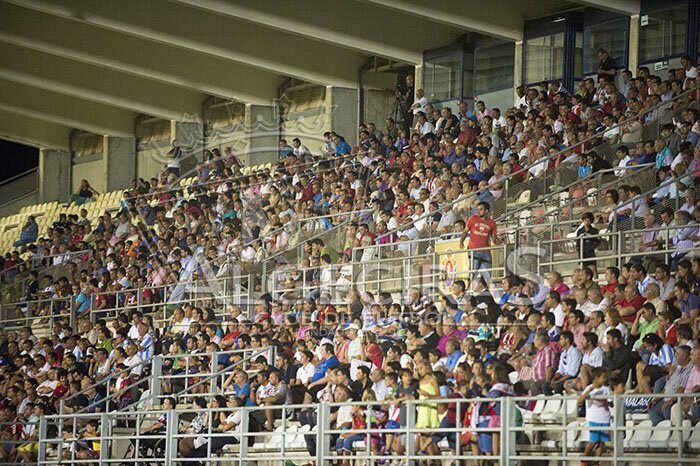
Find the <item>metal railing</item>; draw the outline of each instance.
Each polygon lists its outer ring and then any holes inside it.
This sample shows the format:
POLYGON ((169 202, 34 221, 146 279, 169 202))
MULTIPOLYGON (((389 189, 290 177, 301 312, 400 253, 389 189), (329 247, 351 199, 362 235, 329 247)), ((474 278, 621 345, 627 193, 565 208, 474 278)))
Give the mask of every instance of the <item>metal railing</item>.
POLYGON ((686 418, 684 403, 691 402, 698 394, 616 394, 606 397, 591 397, 587 399, 609 404, 611 424, 593 427, 577 416, 577 396, 428 399, 403 401, 404 414, 397 429, 388 429, 373 414, 397 407, 389 402, 366 402, 322 403, 315 405, 273 405, 249 407, 161 410, 141 412, 44 416, 40 422, 38 463, 48 465, 61 463, 63 450, 72 464, 86 464, 97 459, 79 460, 69 447, 77 438, 82 425, 91 419, 99 422, 100 464, 138 464, 145 462, 170 465, 179 462, 183 464, 227 462, 245 466, 257 461, 283 466, 289 460, 315 460, 318 466, 327 466, 341 460, 358 461, 371 464, 380 460, 399 460, 409 464, 420 461, 452 461, 497 460, 502 465, 514 465, 524 461, 579 461, 609 463, 615 466, 633 463, 697 464, 700 441, 696 436, 697 428, 686 418), (641 398, 661 402, 671 399, 682 421, 674 424, 668 421, 652 426, 650 421, 637 422, 625 415, 625 402, 641 398), (591 432, 605 432, 609 437, 605 456, 585 456, 582 451, 591 432), (331 426, 331 410, 348 409, 365 422, 365 428, 331 426), (450 409, 456 413, 455 425, 419 422, 426 410, 444 411, 450 409), (178 452, 178 443, 198 438, 205 440, 197 455, 182 456, 178 452), (492 440, 492 452, 483 452, 464 441, 461 434, 468 434, 473 439, 479 436, 492 440), (236 428, 227 431, 215 430, 213 418, 221 413, 234 416, 236 428), (379 452, 387 434, 402 439, 403 453, 379 452), (419 447, 418 437, 429 438, 434 435, 449 439, 448 446, 439 441, 432 453, 419 447), (279 427, 273 432, 259 432, 267 412, 278 413, 279 427), (184 423, 203 411, 206 422, 200 432, 188 432, 184 423), (159 419, 164 420, 162 431, 149 435, 140 433, 142 428, 159 419), (292 411, 306 412, 304 426, 293 425, 287 418, 292 411), (479 407, 484 405, 499 411, 498 422, 491 422, 492 415, 480 416, 479 407), (344 456, 335 449, 338 436, 348 440, 349 450, 344 456), (72 427, 66 436, 56 429, 69 421, 72 427), (116 426, 127 420, 138 427, 125 430, 116 426), (524 408, 533 403, 542 405, 539 414, 524 408), (465 425, 465 413, 471 411, 477 418, 465 425), (126 458, 124 453, 133 447, 133 456, 126 458), (517 417, 524 418, 522 423, 516 422, 517 417))

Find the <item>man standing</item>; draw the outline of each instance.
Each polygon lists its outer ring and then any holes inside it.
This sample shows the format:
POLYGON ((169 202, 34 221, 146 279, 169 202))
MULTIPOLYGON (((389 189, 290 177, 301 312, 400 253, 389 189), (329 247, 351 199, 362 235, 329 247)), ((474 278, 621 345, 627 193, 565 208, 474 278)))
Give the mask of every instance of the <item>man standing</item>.
POLYGON ((470 217, 460 238, 460 249, 464 249, 464 242, 468 235, 469 239, 467 250, 469 250, 470 267, 472 271, 472 282, 476 277, 477 270, 483 269, 482 278, 489 284, 491 276, 490 271, 492 267, 492 258, 490 250, 484 249, 489 247, 491 239, 496 245, 501 242, 497 235, 497 227, 495 222, 489 217, 490 205, 486 202, 480 202, 477 206, 477 213, 470 217))
POLYGON ((601 48, 596 52, 600 61, 598 69, 598 76, 599 82, 602 78, 609 82, 614 82, 616 72, 616 68, 615 61, 608 53, 605 49, 601 48))

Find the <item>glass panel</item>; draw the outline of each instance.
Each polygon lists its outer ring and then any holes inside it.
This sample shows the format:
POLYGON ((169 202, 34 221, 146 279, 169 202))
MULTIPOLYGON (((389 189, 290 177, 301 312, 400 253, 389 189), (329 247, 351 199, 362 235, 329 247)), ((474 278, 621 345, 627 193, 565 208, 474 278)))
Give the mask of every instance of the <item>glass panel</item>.
POLYGON ((484 93, 513 87, 514 79, 514 43, 507 43, 476 50, 476 94, 480 94, 484 93))
POLYGON ((640 63, 645 63, 669 56, 683 54, 685 46, 685 38, 687 27, 687 4, 679 4, 660 11, 650 12, 648 15, 648 25, 644 26, 640 26, 640 35, 639 59, 640 63))
POLYGON ((426 97, 430 100, 436 100, 440 101, 453 99, 459 97, 461 93, 460 78, 461 80, 461 52, 456 52, 451 54, 426 60, 424 63, 424 89, 426 97))
POLYGON ((627 46, 628 28, 629 20, 625 18, 620 20, 600 24, 596 24, 585 28, 586 40, 585 58, 584 62, 585 73, 597 73, 599 61, 597 54, 598 48, 605 48, 613 59, 614 59, 618 69, 625 69, 627 62, 627 46))
POLYGON ((563 78, 564 58, 564 32, 551 35, 527 40, 525 48, 526 63, 525 82, 530 83, 559 79, 563 78))

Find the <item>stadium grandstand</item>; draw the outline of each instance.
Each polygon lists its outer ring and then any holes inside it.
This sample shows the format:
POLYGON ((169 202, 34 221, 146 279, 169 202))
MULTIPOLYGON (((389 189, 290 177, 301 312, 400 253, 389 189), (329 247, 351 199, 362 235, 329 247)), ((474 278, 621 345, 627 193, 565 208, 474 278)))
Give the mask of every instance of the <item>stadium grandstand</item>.
POLYGON ((0 147, 8 171, 0 183, 0 464, 79 465, 394 466, 587 465, 700 464, 700 108, 700 2, 693 0, 500 0, 496 12, 473 0, 320 0, 264 2, 245 0, 121 0, 0 0, 0 147), (19 152, 38 153, 38 165, 24 172, 19 152))

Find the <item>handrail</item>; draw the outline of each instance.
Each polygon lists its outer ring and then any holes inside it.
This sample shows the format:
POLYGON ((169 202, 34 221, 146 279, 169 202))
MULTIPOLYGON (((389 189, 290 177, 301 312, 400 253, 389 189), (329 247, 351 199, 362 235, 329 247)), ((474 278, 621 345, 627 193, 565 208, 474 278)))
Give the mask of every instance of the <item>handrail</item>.
POLYGON ((146 360, 143 360, 136 365, 127 367, 117 372, 113 373, 72 395, 60 401, 60 407, 59 412, 64 415, 65 411, 65 403, 70 400, 76 398, 80 395, 85 395, 87 390, 94 389, 102 385, 105 385, 107 389, 107 395, 97 403, 85 407, 78 411, 79 413, 99 404, 106 403, 111 397, 109 394, 109 385, 111 380, 117 378, 121 375, 131 372, 134 368, 150 365, 158 356, 155 355, 146 360))
MULTIPOLYGON (((155 398, 163 398, 172 396, 178 399, 183 396, 187 396, 193 388, 205 385, 212 381, 213 385, 210 391, 215 394, 218 388, 214 382, 227 373, 232 371, 240 365, 245 366, 245 364, 260 356, 264 356, 266 354, 270 354, 270 362, 274 361, 276 353, 276 349, 273 345, 268 347, 239 349, 212 353, 202 353, 211 355, 210 362, 212 368, 210 373, 205 377, 200 379, 194 384, 187 386, 177 393, 168 395, 159 395, 155 398), (244 356, 240 361, 227 365, 220 369, 214 372, 214 368, 218 365, 218 356, 231 354, 232 355, 242 353, 244 356), (245 356, 249 351, 252 354, 245 356)), ((201 378, 201 374, 182 374, 180 377, 176 376, 163 376, 167 379, 182 378, 196 376, 201 378)), ((190 356, 199 356, 202 354, 194 354, 190 356)))
POLYGON ((15 175, 9 178, 1 180, 0 182, 0 186, 7 184, 17 179, 25 176, 31 173, 37 172, 39 169, 39 167, 35 167, 15 175))
MULTIPOLYGON (((59 265, 62 265, 69 262, 73 262, 73 256, 80 256, 85 254, 92 255, 92 249, 85 249, 87 250, 73 251, 68 251, 62 254, 55 254, 43 255, 38 257, 35 255, 24 261, 22 263, 27 264, 25 263, 42 262, 48 259, 52 259, 57 257, 70 256, 70 258, 59 265)), ((0 271, 0 278, 7 276, 8 273, 12 271, 16 271, 20 264, 15 264, 15 265, 7 269, 0 271)), ((47 269, 55 265, 52 262, 45 266, 43 266, 47 269)), ((36 271, 36 268, 32 269, 36 271)))
MULTIPOLYGON (((393 431, 373 423, 370 406, 382 406, 383 402, 350 401, 343 403, 324 402, 308 405, 288 404, 232 408, 224 407, 196 409, 185 408, 169 411, 158 409, 145 412, 45 416, 40 422, 39 459, 40 464, 58 463, 61 459, 47 460, 47 447, 51 445, 62 452, 64 444, 75 440, 79 423, 92 419, 100 421, 101 462, 110 463, 134 464, 144 459, 138 457, 138 443, 146 439, 163 438, 165 443, 161 456, 148 460, 170 464, 180 460, 184 465, 191 460, 176 457, 178 441, 203 435, 206 439, 229 438, 236 447, 231 453, 240 458, 269 462, 283 462, 288 459, 308 459, 309 454, 291 446, 288 438, 300 435, 316 438, 316 451, 310 454, 319 466, 343 458, 329 450, 329 439, 337 434, 356 435, 363 446, 354 448, 352 460, 371 463, 380 460, 400 458, 408 463, 421 460, 441 461, 445 456, 423 455, 416 450, 415 434, 453 433, 456 445, 450 459, 467 460, 499 460, 500 464, 536 459, 562 461, 599 461, 600 457, 581 455, 582 446, 573 443, 585 431, 608 431, 611 437, 612 457, 607 458, 615 464, 670 462, 682 464, 695 464, 698 458, 686 446, 688 437, 696 428, 688 424, 648 426, 625 423, 625 401, 634 399, 671 400, 680 407, 684 401, 697 397, 696 393, 651 394, 616 394, 587 397, 592 401, 603 401, 610 404, 611 425, 590 427, 568 408, 577 403, 578 396, 504 396, 496 398, 438 398, 427 400, 408 400, 404 402, 406 418, 400 428, 393 431), (268 433, 248 429, 250 417, 267 410, 281 413, 281 429, 274 433, 281 440, 276 449, 249 447, 249 440, 264 438, 268 433), (454 427, 417 427, 417 411, 427 404, 437 410, 437 405, 452 405, 458 414, 454 427), (462 415, 469 408, 483 403, 496 403, 500 410, 500 422, 496 427, 464 425, 462 415), (148 436, 137 432, 125 434, 113 432, 111 426, 115 420, 134 420, 138 426, 146 419, 156 419, 167 414, 167 425, 164 433, 148 436), (330 411, 342 407, 363 407, 367 427, 342 430, 331 428, 330 411), (525 420, 522 425, 516 425, 516 410, 531 412, 521 406, 532 402, 561 406, 552 422, 544 424, 525 420), (466 431, 475 434, 498 434, 497 455, 475 454, 462 441, 460 434, 466 431), (396 456, 370 450, 372 437, 390 433, 405 436, 405 453, 396 456), (663 432, 665 441, 642 454, 635 445, 628 445, 624 434, 638 431, 663 432), (516 433, 552 432, 557 440, 552 447, 541 446, 534 454, 524 445, 516 444, 516 433), (285 415, 293 411, 313 412, 316 431, 291 429, 285 415), (233 432, 214 432, 212 420, 216 414, 240 412, 240 424, 233 432), (183 418, 205 412, 209 421, 202 432, 192 433, 178 429, 183 418), (136 458, 111 460, 117 441, 137 443, 136 458), (64 421, 72 421, 73 435, 49 437, 49 426, 63 425, 64 421)), ((210 443, 205 456, 190 461, 218 462, 222 460, 210 443)), ((75 459, 76 464, 96 461, 75 459)))
MULTIPOLYGON (((611 128, 604 130, 576 143, 575 145, 568 147, 553 154, 550 154, 535 161, 535 166, 549 161, 573 149, 586 144, 596 139, 606 132, 619 128, 628 123, 626 122, 616 124, 611 128)), ((670 101, 662 102, 638 115, 633 116, 636 118, 640 118, 652 112, 660 109, 677 99, 679 99, 699 89, 700 85, 683 92, 670 101)), ((523 174, 527 172, 530 167, 524 167, 520 170, 512 173, 507 177, 486 185, 484 189, 490 189, 496 186, 512 180, 515 176, 523 174)), ((457 204, 466 200, 472 199, 478 196, 478 191, 460 196, 455 200, 445 204, 443 207, 448 206, 452 208, 457 204)), ((397 226, 396 230, 401 230, 414 224, 418 221, 428 218, 432 213, 425 212, 422 216, 397 226)), ((377 242, 383 238, 393 234, 394 230, 374 238, 377 242)), ((547 176, 545 168, 545 177, 547 176)))
MULTIPOLYGON (((592 181, 598 180, 599 184, 596 194, 602 190, 619 183, 624 183, 625 180, 639 176, 638 171, 655 166, 655 163, 649 163, 625 167, 626 170, 633 171, 635 173, 628 173, 605 184, 600 184, 604 175, 620 170, 615 167, 598 171, 585 178, 577 180, 569 184, 549 193, 541 199, 518 205, 516 209, 505 212, 494 221, 499 222, 504 221, 505 219, 525 210, 531 209, 536 206, 545 205, 546 201, 544 198, 548 197, 553 198, 574 188, 576 185, 588 183, 592 181)), ((575 202, 581 202, 590 196, 587 193, 583 196, 576 198, 575 202)), ((539 216, 548 215, 546 213, 539 216)))

